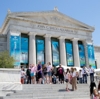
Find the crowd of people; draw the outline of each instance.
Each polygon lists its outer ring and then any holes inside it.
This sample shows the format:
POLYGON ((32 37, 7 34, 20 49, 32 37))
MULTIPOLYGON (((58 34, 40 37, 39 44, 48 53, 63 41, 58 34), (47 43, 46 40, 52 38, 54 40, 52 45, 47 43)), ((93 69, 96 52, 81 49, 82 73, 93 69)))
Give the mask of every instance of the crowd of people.
POLYGON ((63 84, 65 81, 66 83, 66 90, 69 91, 68 84, 71 84, 72 85, 72 89, 71 91, 73 91, 77 89, 77 83, 87 83, 87 76, 90 75, 90 81, 94 81, 94 69, 90 68, 92 67, 90 65, 89 68, 86 68, 85 65, 82 69, 81 68, 78 72, 76 68, 67 68, 67 70, 65 71, 61 64, 60 64, 58 68, 53 67, 49 61, 48 63, 43 65, 42 67, 41 62, 39 62, 36 67, 34 64, 30 64, 29 67, 28 65, 26 71, 23 66, 22 68, 21 66, 21 83, 23 84, 27 84, 25 83, 30 84, 54 84, 58 83, 63 84))

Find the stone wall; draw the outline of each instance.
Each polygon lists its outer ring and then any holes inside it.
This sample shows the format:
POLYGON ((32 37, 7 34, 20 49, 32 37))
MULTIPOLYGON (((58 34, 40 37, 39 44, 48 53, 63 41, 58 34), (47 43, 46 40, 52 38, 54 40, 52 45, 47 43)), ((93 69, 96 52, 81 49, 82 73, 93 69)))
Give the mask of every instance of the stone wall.
POLYGON ((5 35, 0 35, 0 52, 3 51, 7 50, 7 36, 5 35))
POLYGON ((100 68, 100 46, 96 46, 94 47, 95 53, 95 57, 97 64, 97 68, 100 68))

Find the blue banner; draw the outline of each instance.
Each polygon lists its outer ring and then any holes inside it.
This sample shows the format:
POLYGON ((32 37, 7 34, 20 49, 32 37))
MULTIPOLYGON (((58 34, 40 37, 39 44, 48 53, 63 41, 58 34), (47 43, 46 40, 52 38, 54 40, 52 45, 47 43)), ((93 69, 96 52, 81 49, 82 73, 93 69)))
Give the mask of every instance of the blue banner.
POLYGON ((15 60, 14 66, 20 66, 20 36, 16 35, 18 36, 12 35, 10 37, 10 54, 15 60))
POLYGON ((88 54, 89 64, 90 65, 95 69, 96 68, 95 63, 94 50, 94 49, 93 45, 87 45, 88 54))
POLYGON ((67 66, 73 66, 74 65, 73 54, 73 47, 72 42, 66 42, 66 52, 67 56, 66 54, 67 58, 67 66))
POLYGON ((55 66, 59 65, 60 62, 58 61, 60 60, 59 57, 59 42, 57 41, 53 41, 52 39, 52 53, 53 65, 55 66))
POLYGON ((45 49, 44 46, 45 46, 44 43, 44 39, 37 39, 36 42, 37 46, 36 44, 37 49, 36 47, 37 57, 37 62, 41 61, 42 65, 43 64, 45 63, 44 56, 45 49))
POLYGON ((21 37, 21 63, 25 63, 23 64, 28 63, 28 49, 29 44, 28 40, 29 42, 28 37, 21 37))
POLYGON ((83 44, 78 44, 79 52, 80 64, 80 66, 86 66, 85 57, 85 52, 83 44))

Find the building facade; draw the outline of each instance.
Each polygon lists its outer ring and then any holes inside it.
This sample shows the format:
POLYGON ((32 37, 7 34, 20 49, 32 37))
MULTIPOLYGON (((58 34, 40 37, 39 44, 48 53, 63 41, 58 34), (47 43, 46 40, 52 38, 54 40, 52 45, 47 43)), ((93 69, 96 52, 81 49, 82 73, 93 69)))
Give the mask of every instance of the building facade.
POLYGON ((9 51, 10 55, 14 57, 16 61, 14 65, 16 66, 14 67, 19 67, 20 65, 37 64, 39 60, 40 61, 44 64, 50 62, 51 62, 53 66, 56 66, 60 64, 71 67, 75 66, 79 67, 92 65, 94 69, 95 68, 99 66, 100 52, 100 47, 94 47, 92 37, 92 33, 94 30, 94 28, 86 24, 72 18, 61 13, 56 10, 52 10, 54 11, 40 12, 21 12, 13 13, 9 11, 6 17, 1 29, 0 30, 0 51, 7 50, 9 51))

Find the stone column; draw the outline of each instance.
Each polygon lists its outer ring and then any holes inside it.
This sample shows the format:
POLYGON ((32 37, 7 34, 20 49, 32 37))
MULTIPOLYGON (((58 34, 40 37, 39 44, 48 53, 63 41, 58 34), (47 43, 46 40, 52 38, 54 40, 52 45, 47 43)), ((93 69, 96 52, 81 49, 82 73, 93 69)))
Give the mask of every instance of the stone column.
POLYGON ((35 37, 36 34, 35 34, 31 32, 29 34, 29 64, 35 64, 36 66, 36 50, 35 37))
POLYGON ((87 43, 88 42, 84 41, 83 42, 85 53, 85 57, 86 67, 89 67, 89 63, 88 56, 87 43))
POLYGON ((45 36, 45 63, 46 63, 50 62, 52 65, 52 61, 51 48, 51 35, 47 34, 45 36))
POLYGON ((65 38, 61 36, 60 38, 59 36, 60 49, 60 63, 65 66, 67 65, 66 56, 65 43, 65 38))
POLYGON ((78 44, 78 40, 79 39, 75 38, 71 40, 73 41, 73 46, 74 58, 74 66, 76 67, 80 67, 80 63, 79 54, 78 44))

